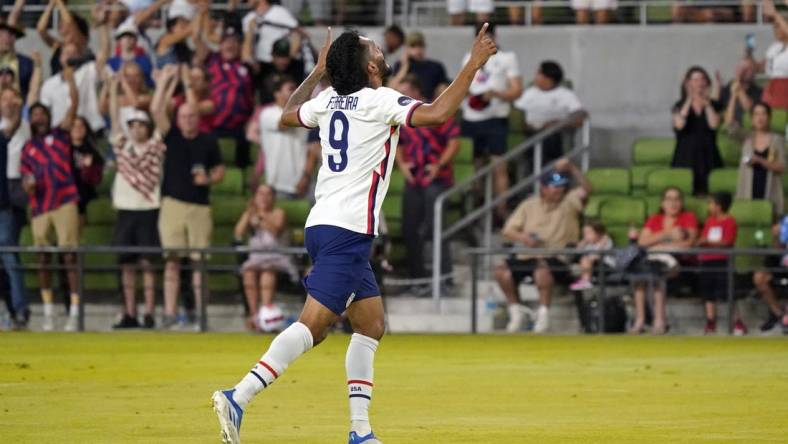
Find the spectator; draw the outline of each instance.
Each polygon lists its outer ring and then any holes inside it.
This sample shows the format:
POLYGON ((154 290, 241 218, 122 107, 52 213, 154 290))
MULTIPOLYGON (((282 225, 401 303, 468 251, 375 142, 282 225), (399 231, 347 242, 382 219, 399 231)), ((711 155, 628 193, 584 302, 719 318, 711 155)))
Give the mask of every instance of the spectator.
MULTIPOLYGON (((7 88, 0 91, 0 116, 2 120, 0 127, 0 173, 5 177, 0 177, 0 246, 7 247, 17 246, 19 239, 19 222, 15 206, 11 180, 19 178, 20 144, 20 137, 29 136, 30 130, 28 125, 22 120, 21 114, 23 104, 21 95, 17 89, 7 88)), ((18 255, 14 253, 1 253, 0 259, 8 279, 12 304, 11 308, 12 320, 14 328, 23 329, 27 326, 30 315, 22 272, 19 268, 19 262, 18 255)))
MULTIPOLYGON (((325 26, 331 23, 332 6, 336 5, 337 9, 341 9, 344 5, 345 0, 328 1, 320 0, 285 0, 284 5, 288 10, 297 15, 302 15, 305 3, 308 4, 309 14, 312 20, 314 26, 325 26)), ((280 2, 272 1, 271 4, 279 3, 280 2)))
POLYGON ((583 237, 576 247, 580 250, 586 252, 580 259, 579 263, 581 272, 580 278, 570 286, 570 290, 575 291, 581 291, 593 288, 592 279, 595 265, 600 259, 600 255, 593 252, 608 250, 613 249, 613 241, 607 233, 605 226, 600 221, 588 221, 583 228, 583 237))
MULTIPOLYGON (((158 229, 161 177, 166 148, 159 133, 154 131, 148 112, 136 109, 126 116, 128 132, 122 130, 118 92, 121 81, 115 76, 110 87, 110 102, 112 129, 112 146, 116 159, 118 172, 115 177, 112 190, 113 206, 118 212, 113 242, 116 246, 156 247, 160 246, 158 229)), ((112 328, 135 328, 140 326, 137 316, 137 306, 135 297, 136 267, 142 270, 145 307, 142 327, 154 328, 155 292, 155 279, 152 267, 152 255, 122 254, 117 257, 121 267, 122 287, 125 305, 122 319, 112 328)), ((155 109, 164 108, 164 91, 157 91, 157 102, 151 104, 155 109)))
MULTIPOLYGON (((144 77, 144 82, 147 87, 154 87, 152 76, 153 65, 147 54, 138 50, 139 31, 133 23, 126 21, 115 32, 114 37, 118 47, 118 53, 108 58, 107 65, 112 72, 118 72, 128 62, 134 62, 140 69, 144 77)), ((107 38, 106 33, 102 33, 103 38, 107 38)), ((109 45, 105 44, 107 50, 109 45)))
POLYGON ((742 124, 743 114, 751 110, 754 103, 760 101, 762 94, 762 89, 755 84, 755 79, 756 63, 750 58, 744 58, 737 63, 735 77, 733 80, 723 87, 720 93, 720 103, 728 108, 733 107, 733 121, 742 124))
POLYGON ((675 168, 690 168, 693 172, 693 194, 706 194, 708 187, 708 175, 714 169, 722 166, 722 161, 718 149, 716 139, 716 130, 720 123, 720 103, 710 98, 711 79, 705 70, 698 66, 693 66, 687 72, 682 83, 681 98, 673 107, 673 126, 676 136, 676 146, 671 166, 675 168))
POLYGON ((63 0, 50 0, 38 22, 37 30, 45 45, 53 51, 50 60, 50 72, 53 77, 63 69, 66 60, 71 59, 80 63, 95 59, 89 47, 89 23, 79 15, 72 14, 65 5, 63 0), (52 12, 55 7, 58 9, 59 25, 58 35, 62 37, 61 41, 49 33, 49 25, 52 12), (72 52, 67 58, 63 58, 61 53, 68 44, 73 44, 76 51, 72 52))
MULTIPOLYGON (((406 126, 401 127, 400 136, 400 148, 397 152, 397 163, 405 178, 406 182, 402 205, 402 237, 404 238, 410 278, 420 278, 428 276, 424 266, 424 250, 427 240, 433 238, 434 206, 436 198, 453 185, 453 159, 459 150, 460 127, 453 119, 449 119, 443 125, 436 127, 413 128, 406 126)), ((402 85, 401 93, 417 101, 424 101, 420 88, 419 79, 413 75, 407 75, 402 85)), ((441 273, 445 275, 452 273, 448 242, 443 242, 441 273)))
POLYGON ((216 108, 216 104, 212 95, 210 87, 210 77, 206 68, 202 66, 192 66, 191 68, 186 65, 180 65, 180 70, 182 90, 181 94, 173 98, 169 106, 171 110, 176 110, 185 103, 189 104, 197 110, 199 115, 199 131, 206 134, 213 132, 213 118, 216 108))
MULTIPOLYGON (((50 230, 54 228, 58 247, 76 247, 79 241, 78 192, 71 167, 70 137, 69 132, 75 119, 79 101, 74 69, 66 65, 61 74, 68 86, 69 96, 69 107, 59 125, 53 128, 49 109, 38 102, 30 107, 29 116, 32 138, 24 145, 21 161, 21 170, 24 188, 29 197, 33 241, 35 246, 46 246, 50 244, 50 230)), ((38 273, 39 285, 44 305, 44 320, 42 328, 46 331, 54 330, 53 294, 51 285, 50 254, 39 255, 38 273)), ((79 302, 79 296, 74 254, 69 253, 62 255, 67 268, 68 286, 70 290, 70 304, 68 320, 65 327, 67 331, 76 331, 79 302)))
MULTIPOLYGON (((753 272, 753 282, 756 290, 766 304, 768 309, 768 317, 761 325, 759 330, 763 333, 770 333, 776 328, 782 327, 783 333, 788 335, 788 307, 781 306, 771 282, 787 279, 788 275, 785 269, 788 265, 788 258, 784 255, 782 258, 773 256, 767 256, 766 263, 767 270, 761 270, 753 272), (772 269, 782 269, 773 273, 772 269)), ((788 217, 783 217, 779 224, 775 226, 775 248, 779 248, 785 250, 788 246, 788 217)))
MULTIPOLYGON (((703 294, 706 319, 704 334, 712 334, 716 332, 716 311, 715 300, 728 301, 728 275, 726 271, 730 265, 729 257, 724 254, 700 254, 699 259, 701 270, 699 277, 699 288, 703 294)), ((708 215, 697 243, 698 247, 715 248, 734 248, 737 234, 737 225, 735 220, 728 212, 732 202, 731 194, 724 192, 712 194, 708 202, 708 215)), ((738 335, 746 334, 746 328, 737 313, 733 331, 738 335)))
POLYGON ((190 47, 187 40, 192 37, 196 46, 198 43, 200 30, 196 23, 191 22, 193 16, 189 15, 190 10, 184 9, 177 9, 170 13, 165 24, 166 30, 165 34, 160 37, 155 46, 155 56, 156 68, 161 69, 167 65, 172 64, 191 63, 194 52, 190 47))
MULTIPOLYGON (((292 79, 298 85, 305 79, 305 66, 297 47, 291 47, 291 43, 289 39, 283 38, 274 43, 272 51, 272 63, 256 64, 252 61, 251 64, 257 70, 259 80, 257 83, 259 87, 260 104, 265 105, 274 101, 274 85, 281 79, 285 77, 292 79)), ((250 32, 245 35, 244 48, 244 58, 247 62, 251 61, 251 48, 252 46, 250 32)), ((296 39, 298 44, 300 45, 300 39, 296 39)))
MULTIPOLYGON (((668 187, 663 193, 660 212, 655 214, 648 218, 638 238, 638 244, 652 252, 666 250, 688 248, 695 245, 698 235, 698 223, 694 214, 684 209, 683 195, 680 189, 673 187, 668 187)), ((664 280, 654 289, 653 302, 653 333, 658 334, 663 334, 667 332, 665 304, 666 295, 664 280)), ((634 323, 630 331, 636 334, 643 333, 645 326, 645 314, 646 284, 637 282, 634 292, 636 315, 634 323)), ((670 272, 678 266, 678 261, 672 256, 667 254, 649 255, 649 260, 662 263, 670 272)))
POLYGON ((405 42, 405 36, 404 32, 400 26, 396 24, 392 24, 385 29, 383 35, 383 50, 386 61, 389 66, 393 66, 401 59, 401 55, 405 50, 404 44, 405 42))
MULTIPOLYGON (((473 142, 474 160, 478 169, 488 159, 493 163, 507 151, 508 118, 511 108, 510 103, 519 97, 523 92, 523 86, 515 53, 498 50, 476 74, 470 86, 469 95, 462 104, 463 125, 463 134, 471 138, 473 142)), ((496 167, 494 185, 496 196, 505 193, 509 186, 507 163, 496 167)), ((506 204, 502 203, 497 210, 498 217, 502 220, 506 217, 506 204)), ((491 39, 495 40, 495 27, 492 23, 486 30, 491 39)), ((470 57, 470 52, 463 57, 463 66, 470 57)), ((477 34, 484 24, 479 24, 475 27, 477 34)))
MULTIPOLYGON (((699 22, 711 23, 712 22, 723 21, 728 22, 733 21, 735 17, 736 7, 725 6, 721 7, 696 6, 681 2, 675 2, 672 7, 672 19, 674 23, 699 22)), ((743 1, 741 5, 746 6, 749 2, 743 1)))
POLYGON ((16 39, 24 37, 25 33, 23 29, 19 27, 14 23, 0 19, 0 71, 6 70, 12 74, 12 86, 20 90, 23 98, 26 99, 30 88, 30 83, 33 73, 35 65, 32 59, 16 51, 16 39))
POLYGON ((455 26, 461 26, 465 24, 465 15, 469 12, 475 15, 475 22, 478 24, 489 21, 490 17, 494 10, 494 5, 492 0, 447 0, 447 11, 451 18, 451 24, 455 26))
MULTIPOLYGON (((540 65, 534 78, 533 85, 526 89, 520 97, 514 102, 514 106, 525 112, 525 121, 528 133, 535 133, 546 129, 575 112, 582 110, 582 105, 573 91, 562 85, 564 78, 563 70, 559 64, 553 61, 543 61, 540 65)), ((542 147, 542 159, 543 165, 561 157, 563 153, 563 134, 556 134, 543 140, 542 147)), ((582 125, 583 119, 578 119, 574 126, 578 127, 582 125)))
MULTIPOLYGON (((407 49, 406 47, 408 68, 405 72, 410 74, 414 74, 418 77, 421 84, 421 91, 422 95, 426 100, 431 101, 441 93, 450 82, 446 74, 445 68, 441 62, 426 58, 426 44, 424 36, 421 32, 415 31, 408 34, 406 41, 407 49)), ((393 72, 399 71, 401 62, 398 62, 393 68, 393 72)))
POLYGON ((289 10, 280 5, 278 0, 253 0, 251 3, 254 9, 245 15, 242 22, 242 29, 248 32, 250 29, 254 29, 253 37, 256 42, 254 49, 254 59, 261 63, 273 63, 273 57, 272 50, 275 42, 290 35, 292 30, 298 28, 298 21, 289 10), (251 27, 253 22, 255 28, 251 27))
MULTIPOLYGON (((566 159, 560 159, 555 166, 555 170, 544 174, 541 179, 542 186, 538 195, 522 201, 506 222, 501 234, 505 239, 518 245, 530 248, 565 248, 579 239, 579 222, 585 200, 591 191, 591 185, 579 169, 566 159), (570 175, 578 182, 580 186, 569 190, 570 175)), ((508 260, 505 264, 498 265, 494 272, 496 280, 507 298, 509 317, 507 331, 514 332, 519 331, 523 318, 516 286, 527 277, 532 277, 539 293, 539 306, 533 332, 540 333, 547 331, 549 324, 548 308, 551 302, 552 290, 556 283, 572 283, 568 270, 569 264, 559 257, 551 256, 547 257, 524 254, 508 260)))
POLYGON ((260 138, 262 154, 259 158, 265 165, 265 173, 266 181, 276 192, 277 196, 287 199, 293 199, 304 196, 308 189, 317 160, 316 152, 307 148, 307 132, 302 128, 288 128, 280 125, 280 119, 285 105, 298 85, 290 78, 282 78, 274 86, 275 102, 261 110, 259 117, 260 138))
MULTIPOLYGON (((184 248, 205 248, 210 246, 213 225, 209 197, 211 185, 221 182, 224 176, 224 168, 221 162, 221 156, 216 140, 212 135, 199 133, 199 113, 192 105, 184 104, 177 110, 176 125, 172 127, 165 106, 159 106, 168 100, 177 82, 178 70, 175 64, 164 68, 152 102, 151 113, 157 131, 165 137, 166 153, 161 191, 162 197, 158 224, 161 243, 165 249, 184 248)), ((175 325, 176 304, 180 286, 180 262, 178 254, 170 253, 166 256, 164 283, 165 304, 163 325, 166 329, 175 325)), ((198 304, 203 304, 201 275, 195 266, 193 274, 193 290, 198 304)), ((198 252, 189 256, 195 265, 202 258, 198 252)))
MULTIPOLYGON (((118 77, 122 92, 118 99, 120 108, 120 127, 128 135, 128 129, 126 125, 129 115, 133 114, 136 110, 145 110, 149 109, 151 100, 151 95, 148 91, 144 78, 144 73, 138 64, 133 61, 127 61, 122 66, 117 77, 118 77)), ((110 82, 104 82, 100 93, 99 106, 100 112, 104 115, 109 115, 109 88, 110 82)))
POLYGON ((571 0, 571 6, 575 13, 576 23, 582 25, 591 24, 591 12, 593 9, 594 21, 597 24, 606 24, 610 22, 612 12, 616 10, 618 5, 616 0, 571 0))
POLYGON ((752 132, 747 135, 733 120, 733 113, 730 105, 725 117, 726 123, 736 138, 743 139, 742 152, 742 160, 739 167, 736 197, 740 199, 765 199, 771 202, 775 216, 782 215, 784 210, 784 200, 781 176, 785 168, 785 139, 780 135, 771 133, 769 125, 771 114, 771 108, 765 102, 758 102, 753 106, 752 115, 752 132))
POLYGON ((71 166, 78 193, 78 208, 80 227, 84 227, 86 220, 86 212, 88 204, 98 196, 96 188, 101 182, 103 173, 104 160, 96 147, 96 138, 87 121, 82 117, 76 117, 72 125, 69 133, 71 144, 71 166))
MULTIPOLYGON (((79 96, 79 102, 78 115, 87 119, 92 130, 98 132, 104 128, 104 119, 99 110, 97 93, 99 80, 104 64, 103 60, 87 61, 79 59, 79 50, 75 43, 65 43, 60 54, 60 61, 62 65, 72 67, 79 96)), ((53 127, 59 126, 64 119, 71 104, 69 97, 63 94, 68 88, 67 81, 62 73, 58 73, 47 79, 42 86, 40 102, 50 110, 53 127)))
MULTIPOLYGON (((226 24, 222 34, 222 38, 218 52, 214 52, 207 56, 205 65, 210 75, 211 83, 210 87, 214 103, 218 106, 214 113, 214 137, 227 137, 235 140, 235 162, 237 167, 244 168, 250 165, 250 148, 245 136, 244 128, 253 111, 253 92, 250 66, 241 57, 241 44, 243 36, 240 30, 232 24, 226 24)), ((197 64, 202 64, 206 56, 205 50, 200 50, 195 58, 197 64)))
MULTIPOLYGON (((247 321, 247 328, 258 331, 261 327, 256 320, 261 300, 263 307, 271 307, 276 290, 277 280, 277 272, 289 273, 292 281, 297 282, 298 278, 297 272, 290 258, 285 254, 274 252, 252 251, 241 267, 245 295, 249 309, 249 317, 247 321)), ((259 185, 246 210, 241 216, 235 227, 234 236, 239 241, 250 234, 248 247, 252 250, 262 250, 279 247, 285 245, 281 239, 286 229, 286 214, 283 209, 275 207, 276 190, 267 185, 259 185)))
POLYGON ((762 65, 765 72, 769 79, 763 94, 763 101, 767 103, 773 108, 788 109, 788 49, 788 19, 776 10, 772 0, 763 0, 763 10, 765 17, 773 19, 773 25, 775 42, 770 45, 765 54, 766 58, 762 65))

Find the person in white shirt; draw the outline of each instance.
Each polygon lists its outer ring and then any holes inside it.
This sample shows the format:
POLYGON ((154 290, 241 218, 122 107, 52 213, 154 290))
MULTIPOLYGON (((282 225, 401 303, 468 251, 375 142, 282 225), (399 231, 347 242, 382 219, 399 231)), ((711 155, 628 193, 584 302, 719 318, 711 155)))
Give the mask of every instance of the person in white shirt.
POLYGON ((325 339, 331 326, 345 310, 354 330, 345 359, 351 419, 350 444, 380 444, 369 424, 368 410, 372 395, 374 355, 384 332, 384 311, 379 289, 369 262, 373 238, 377 235, 380 210, 391 177, 401 125, 418 126, 434 126, 443 124, 455 114, 475 74, 497 50, 493 41, 485 34, 485 25, 474 40, 471 56, 456 78, 434 102, 425 104, 383 86, 383 78, 390 70, 379 47, 370 40, 353 31, 346 31, 332 43, 330 29, 314 70, 292 95, 284 108, 280 124, 287 126, 319 127, 323 161, 317 180, 316 201, 306 223, 305 242, 314 266, 303 282, 308 293, 301 317, 273 340, 269 349, 233 389, 217 391, 213 394, 213 407, 218 417, 224 442, 236 444, 240 442, 240 426, 244 411, 252 398, 275 381, 297 358, 325 339), (325 74, 332 85, 310 100, 311 93, 325 74))
MULTIPOLYGON (((462 128, 463 135, 472 138, 474 161, 478 169, 488 160, 494 161, 507 151, 508 117, 511 110, 511 103, 523 93, 523 84, 516 54, 510 51, 499 51, 489 59, 485 66, 477 72, 469 89, 469 95, 462 104, 462 113, 463 117, 462 128)), ((507 167, 504 163, 495 170, 494 192, 498 195, 507 191, 509 184, 507 167)), ((497 216, 503 220, 506 216, 506 207, 505 202, 496 209, 497 216)), ((494 26, 490 25, 488 32, 491 38, 495 38, 494 26)), ((469 59, 470 54, 465 54, 463 64, 469 59)), ((476 26, 477 33, 481 25, 476 26)))
POLYGON ((282 126, 280 122, 284 107, 297 85, 291 78, 282 78, 274 84, 274 94, 275 102, 263 108, 259 115, 260 142, 265 170, 266 183, 275 188, 278 199, 291 199, 303 196, 307 190, 311 180, 314 167, 317 161, 315 152, 308 149, 306 129, 300 128, 290 128, 282 126))
POLYGON ((464 24, 465 14, 469 12, 475 15, 476 23, 482 23, 488 20, 495 8, 493 0, 447 0, 447 12, 451 18, 451 24, 455 26, 460 26, 464 24))
MULTIPOLYGON (((548 127, 558 121, 583 108, 579 100, 573 91, 561 85, 564 78, 563 71, 559 64, 553 61, 545 61, 540 64, 532 85, 514 103, 515 107, 524 111, 525 115, 525 122, 529 132, 538 132, 548 127)), ((542 161, 543 165, 562 157, 563 151, 563 135, 559 133, 545 139, 542 145, 542 161)), ((579 127, 582 123, 582 118, 575 124, 579 127)))
POLYGON ((772 0, 765 0, 763 4, 764 16, 773 18, 773 25, 775 41, 768 48, 765 55, 765 60, 761 65, 769 80, 764 90, 762 99, 774 109, 788 109, 788 19, 776 10, 772 0))
MULTIPOLYGON (((86 61, 76 68, 74 74, 79 96, 78 115, 86 118, 94 132, 98 132, 104 128, 105 123, 98 106, 98 85, 104 64, 103 56, 99 56, 96 61, 86 61)), ((61 72, 47 79, 41 88, 40 102, 50 109, 53 128, 58 126, 63 120, 71 104, 68 92, 68 84, 61 72)), ((65 43, 60 54, 60 63, 65 66, 81 57, 78 47, 73 43, 65 43)))
POLYGON ((254 9, 245 15, 242 21, 242 28, 246 33, 250 28, 250 22, 255 21, 256 25, 255 31, 256 43, 254 50, 254 57, 256 61, 264 63, 270 63, 273 61, 272 50, 274 42, 290 35, 291 31, 299 26, 298 21, 289 10, 282 6, 275 0, 256 0, 254 9))

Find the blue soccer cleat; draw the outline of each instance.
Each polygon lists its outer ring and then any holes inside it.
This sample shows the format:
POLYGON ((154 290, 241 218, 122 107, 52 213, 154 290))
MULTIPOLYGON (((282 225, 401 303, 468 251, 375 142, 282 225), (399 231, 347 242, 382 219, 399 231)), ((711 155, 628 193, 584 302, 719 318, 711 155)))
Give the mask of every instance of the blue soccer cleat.
POLYGON ((230 390, 216 391, 212 397, 212 403, 219 420, 221 429, 221 436, 223 444, 240 444, 240 428, 243 415, 243 409, 234 401, 233 396, 235 389, 230 390))
POLYGON ((382 444, 382 442, 378 440, 372 432, 367 435, 363 436, 359 436, 356 432, 350 432, 348 444, 382 444))

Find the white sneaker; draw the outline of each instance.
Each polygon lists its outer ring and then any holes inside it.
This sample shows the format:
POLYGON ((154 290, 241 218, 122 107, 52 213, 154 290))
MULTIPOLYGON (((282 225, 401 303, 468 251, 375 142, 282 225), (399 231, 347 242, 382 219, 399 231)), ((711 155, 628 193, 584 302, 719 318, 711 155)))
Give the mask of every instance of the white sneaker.
POLYGON ((545 306, 540 306, 537 311, 536 318, 534 325, 533 332, 539 334, 544 333, 548 330, 549 326, 549 319, 548 308, 545 306))
POLYGON ((521 309, 520 304, 508 304, 509 321, 506 327, 506 331, 509 333, 515 333, 521 330, 523 318, 523 312, 521 309))
POLYGON ((44 315, 43 321, 42 324, 42 330, 46 332, 50 332, 54 330, 54 316, 50 315, 44 315))
POLYGON ((67 318, 64 329, 67 332, 74 332, 78 330, 78 316, 70 315, 67 318))

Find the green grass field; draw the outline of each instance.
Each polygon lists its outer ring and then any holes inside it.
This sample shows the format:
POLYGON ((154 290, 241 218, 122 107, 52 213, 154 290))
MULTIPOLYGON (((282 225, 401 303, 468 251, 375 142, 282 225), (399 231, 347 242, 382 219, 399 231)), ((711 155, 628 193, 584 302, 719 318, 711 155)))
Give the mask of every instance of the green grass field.
MULTIPOLYGON (((449 336, 397 336, 386 337, 378 350, 372 418, 375 430, 386 444, 469 443, 657 443, 788 442, 788 341, 782 338, 449 336)), ((0 334, 0 443, 219 443, 218 426, 208 400, 213 390, 233 385, 262 354, 272 337, 237 334, 52 334, 8 333, 0 334)), ((253 402, 245 417, 241 435, 246 443, 346 443, 347 414, 344 357, 348 336, 334 336, 293 365, 285 375, 253 402)))

